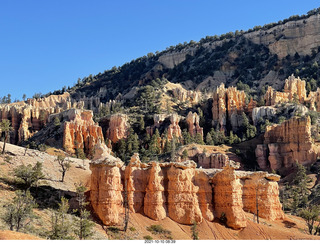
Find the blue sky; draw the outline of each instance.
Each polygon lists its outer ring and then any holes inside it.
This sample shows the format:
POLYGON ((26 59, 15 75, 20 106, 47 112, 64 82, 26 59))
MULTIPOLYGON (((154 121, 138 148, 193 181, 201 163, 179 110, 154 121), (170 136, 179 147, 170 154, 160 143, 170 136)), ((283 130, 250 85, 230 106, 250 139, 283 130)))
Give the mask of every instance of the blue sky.
POLYGON ((118 66, 151 52, 161 51, 170 46, 192 40, 198 41, 208 35, 217 35, 236 30, 246 30, 257 25, 262 25, 284 19, 296 14, 301 15, 312 9, 320 7, 319 1, 313 0, 270 0, 266 1, 248 0, 223 0, 98 0, 0 0, 0 97, 11 94, 13 98, 21 99, 24 93, 29 97, 38 92, 45 93, 59 89, 65 86, 72 86, 80 78, 118 66))

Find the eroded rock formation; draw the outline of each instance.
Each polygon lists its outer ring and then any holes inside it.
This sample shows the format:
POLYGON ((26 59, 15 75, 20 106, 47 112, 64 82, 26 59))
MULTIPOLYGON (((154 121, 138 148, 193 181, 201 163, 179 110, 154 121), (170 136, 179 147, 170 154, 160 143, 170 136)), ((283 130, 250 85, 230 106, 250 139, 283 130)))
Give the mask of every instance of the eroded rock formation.
POLYGON ((226 89, 223 83, 214 91, 213 97, 213 105, 212 109, 213 117, 213 126, 219 125, 221 130, 225 131, 227 123, 230 123, 234 132, 240 125, 241 127, 240 121, 240 117, 242 112, 246 111, 246 105, 245 100, 246 96, 244 91, 239 91, 234 87, 230 87, 226 89))
POLYGON ((101 127, 96 123, 92 119, 93 115, 92 111, 88 110, 84 110, 84 111, 76 109, 71 109, 66 112, 70 121, 66 121, 64 124, 63 135, 63 147, 67 153, 75 153, 77 149, 82 149, 87 155, 93 153, 93 150, 96 144, 101 141, 104 141, 104 139, 101 127))
POLYGON ((181 129, 179 125, 180 118, 178 114, 171 114, 170 119, 171 124, 169 125, 168 130, 168 140, 170 140, 174 137, 179 139, 182 138, 182 134, 181 129))
POLYGON ((186 121, 188 125, 188 130, 192 137, 193 136, 197 136, 195 135, 200 134, 203 138, 203 128, 200 127, 199 122, 200 118, 198 114, 196 113, 189 112, 186 118, 186 121))
POLYGON ((233 167, 226 165, 224 170, 216 174, 214 178, 212 179, 214 191, 214 207, 217 217, 225 217, 227 221, 226 224, 231 227, 235 229, 246 227, 246 218, 244 214, 243 208, 242 197, 242 185, 239 178, 237 176, 235 171, 233 167))
POLYGON ((235 170, 236 165, 227 163, 223 169, 198 169, 193 161, 162 163, 153 162, 146 164, 140 163, 138 155, 134 155, 128 166, 124 167, 122 162, 110 155, 110 150, 103 144, 98 144, 95 150, 97 154, 90 166, 92 171, 90 199, 94 210, 105 225, 122 224, 123 218, 125 189, 126 190, 130 210, 134 212, 140 212, 155 220, 160 220, 168 217, 181 224, 192 224, 194 220, 199 223, 204 219, 211 221, 216 217, 226 216, 228 226, 237 229, 246 227, 246 219, 243 211, 254 211, 249 198, 253 195, 252 187, 260 187, 259 197, 261 201, 259 209, 262 216, 268 219, 281 219, 283 215, 278 197, 279 191, 277 186, 278 176, 262 172, 254 173, 235 170))
POLYGON ((119 140, 127 137, 128 135, 128 130, 129 126, 128 121, 128 116, 124 114, 114 114, 110 116, 109 117, 109 126, 106 132, 106 138, 110 139, 113 143, 115 143, 119 141, 119 140))
POLYGON ((294 75, 290 75, 285 81, 284 91, 282 92, 275 91, 272 87, 269 86, 266 93, 264 97, 266 106, 272 106, 281 103, 292 101, 296 101, 302 103, 307 100, 306 93, 305 85, 306 85, 305 81, 300 79, 299 77, 295 79, 294 75))
POLYGON ((266 170, 278 170, 282 168, 287 169, 292 167, 296 161, 303 164, 313 162, 316 160, 318 151, 311 137, 311 121, 309 116, 307 117, 294 117, 278 125, 267 126, 264 136, 264 145, 257 145, 256 152, 257 161, 261 169, 266 170))
POLYGON ((226 154, 220 153, 200 153, 202 154, 197 154, 197 156, 198 166, 204 168, 212 168, 221 169, 230 163, 229 158, 226 154))
POLYGON ((242 197, 243 203, 243 209, 248 212, 257 213, 257 208, 259 212, 259 216, 270 220, 283 219, 285 214, 281 211, 281 205, 279 201, 279 190, 278 185, 276 181, 280 181, 280 177, 276 175, 269 175, 265 172, 252 172, 251 174, 247 174, 243 179, 243 193, 242 197))

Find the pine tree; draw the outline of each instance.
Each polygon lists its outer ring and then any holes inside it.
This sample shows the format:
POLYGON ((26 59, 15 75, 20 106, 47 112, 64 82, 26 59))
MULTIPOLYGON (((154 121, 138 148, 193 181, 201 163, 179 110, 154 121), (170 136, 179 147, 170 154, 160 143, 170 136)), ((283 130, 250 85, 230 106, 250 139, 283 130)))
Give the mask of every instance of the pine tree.
POLYGON ((182 133, 184 145, 187 145, 193 142, 193 140, 189 132, 185 129, 182 131, 182 133))
POLYGON ((11 203, 6 206, 4 215, 2 217, 5 223, 9 225, 10 230, 14 230, 19 231, 24 227, 30 223, 34 216, 33 213, 33 208, 37 207, 37 205, 31 194, 29 190, 25 192, 19 190, 15 192, 16 195, 11 203))
POLYGON ((141 114, 139 122, 139 127, 140 131, 144 131, 145 127, 145 124, 143 116, 141 114))
POLYGON ((67 171, 71 168, 71 162, 64 157, 66 156, 58 155, 55 161, 57 161, 61 168, 60 172, 62 173, 61 182, 64 182, 65 175, 67 171))
POLYGON ((176 139, 175 135, 172 139, 171 144, 171 160, 173 161, 175 160, 176 152, 176 139))
POLYGON ((197 133, 195 137, 195 141, 198 145, 199 144, 203 145, 204 144, 202 135, 199 133, 197 133))
POLYGON ((0 131, 5 134, 3 146, 2 153, 3 155, 5 152, 5 148, 7 140, 9 136, 9 133, 12 129, 10 121, 6 119, 3 119, 0 123, 0 131))
POLYGON ((149 148, 150 153, 156 155, 160 154, 160 148, 159 143, 160 135, 158 129, 156 129, 154 134, 152 135, 150 143, 149 148))
POLYGON ((69 209, 69 202, 66 198, 62 197, 61 199, 61 203, 58 204, 59 206, 58 210, 52 212, 51 221, 50 220, 51 225, 51 229, 48 234, 49 238, 55 240, 61 240, 72 239, 70 235, 69 237, 69 232, 71 225, 71 224, 67 217, 67 213, 69 209))
POLYGON ((212 137, 210 132, 208 132, 206 136, 206 144, 209 145, 214 145, 212 137))
POLYGON ((138 135, 135 133, 133 137, 132 148, 133 153, 138 153, 139 151, 140 144, 138 135))
POLYGON ((76 189, 77 193, 77 199, 79 206, 78 212, 79 214, 79 218, 78 220, 74 220, 75 222, 74 229, 76 234, 80 240, 86 239, 90 238, 93 234, 92 227, 93 229, 94 224, 93 222, 89 220, 90 214, 91 213, 84 208, 89 204, 86 201, 85 192, 86 188, 81 184, 79 185, 78 185, 76 189))
POLYGON ((14 169, 14 175, 18 180, 22 182, 25 187, 25 190, 27 190, 31 187, 37 185, 37 182, 42 179, 44 179, 44 175, 42 172, 42 164, 41 162, 37 162, 35 166, 33 166, 30 164, 26 166, 23 164, 14 169))

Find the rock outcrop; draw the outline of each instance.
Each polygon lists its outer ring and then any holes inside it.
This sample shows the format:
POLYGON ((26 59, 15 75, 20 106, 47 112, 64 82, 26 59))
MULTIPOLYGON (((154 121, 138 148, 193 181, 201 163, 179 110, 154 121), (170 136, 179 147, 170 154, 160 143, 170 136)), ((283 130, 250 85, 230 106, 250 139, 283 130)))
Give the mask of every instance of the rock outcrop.
POLYGON ((124 114, 114 114, 108 117, 109 121, 109 125, 107 130, 106 133, 106 138, 110 139, 113 143, 115 143, 119 141, 119 140, 127 137, 128 135, 128 130, 129 126, 128 121, 128 116, 124 114))
POLYGON ((212 221, 215 217, 226 217, 228 226, 237 229, 246 227, 246 219, 243 211, 254 211, 252 203, 250 199, 253 193, 251 187, 261 187, 259 194, 261 201, 259 208, 262 217, 269 219, 281 219, 283 215, 278 197, 279 191, 277 186, 278 176, 262 172, 255 173, 240 171, 236 171, 234 164, 228 164, 222 169, 198 169, 193 161, 163 163, 152 162, 148 164, 140 163, 138 155, 134 155, 128 166, 124 167, 122 162, 110 155, 110 150, 103 144, 97 144, 95 157, 90 166, 92 173, 90 191, 90 200, 94 210, 103 223, 107 225, 121 224, 123 219, 125 197, 127 194, 130 211, 140 212, 154 220, 160 220, 168 217, 181 224, 192 224, 194 220, 199 223, 204 219, 212 221))
POLYGON ((239 91, 234 87, 225 88, 224 84, 221 84, 215 91, 213 94, 213 105, 212 109, 213 119, 213 126, 219 125, 220 129, 224 131, 226 128, 227 122, 231 124, 233 130, 236 131, 239 126, 241 126, 240 121, 240 117, 242 112, 246 111, 246 104, 245 100, 246 96, 244 91, 239 91))
POLYGON ((310 117, 294 117, 278 125, 267 126, 264 136, 264 141, 263 145, 257 145, 256 152, 257 161, 261 169, 266 170, 272 170, 287 169, 292 167, 297 160, 301 164, 313 162, 316 160, 318 151, 311 137, 311 122, 310 117))
POLYGON ((242 185, 239 178, 237 176, 235 171, 233 167, 226 165, 224 170, 216 174, 214 178, 212 179, 214 191, 214 205, 215 213, 218 217, 222 217, 226 218, 226 224, 234 229, 238 229, 246 227, 246 218, 243 210, 242 195, 242 185))
POLYGON ((152 167, 150 170, 148 184, 146 190, 146 194, 144 200, 144 213, 149 217, 154 220, 161 220, 167 217, 167 211, 166 202, 167 202, 164 191, 165 191, 164 184, 164 177, 165 179, 164 172, 156 161, 151 163, 152 167))
POLYGON ((123 198, 122 194, 123 190, 123 185, 121 179, 121 168, 123 165, 122 161, 110 155, 110 150, 106 146, 102 144, 97 144, 95 152, 96 152, 93 163, 90 164, 90 168, 92 172, 90 184, 90 201, 94 211, 97 214, 104 224, 109 225, 116 225, 121 223, 121 217, 124 211, 123 202, 123 198))
POLYGON ((188 130, 192 137, 193 136, 197 136, 195 135, 200 134, 203 139, 203 128, 200 127, 199 122, 200 118, 198 114, 196 113, 189 112, 186 118, 186 121, 188 125, 188 130))
POLYGON ((255 107, 252 111, 252 120, 254 125, 257 125, 257 123, 259 120, 263 120, 267 119, 270 120, 276 115, 277 111, 277 109, 271 106, 262 106, 260 107, 255 107))
POLYGON ((88 110, 83 111, 76 109, 72 109, 65 112, 70 120, 65 122, 63 128, 63 147, 65 151, 72 154, 76 152, 77 149, 81 149, 88 155, 93 154, 93 150, 96 144, 101 141, 104 141, 104 139, 101 127, 96 123, 92 119, 93 115, 92 111, 88 110))
POLYGON ((168 171, 168 214, 171 219, 179 223, 184 224, 192 224, 194 221, 198 223, 202 222, 202 215, 199 204, 197 194, 199 190, 199 187, 195 186, 193 180, 195 176, 195 169, 196 165, 193 161, 188 161, 184 163, 179 163, 172 165, 168 171))
POLYGON ((264 97, 266 106, 272 106, 281 103, 292 101, 294 101, 302 103, 307 100, 306 91, 305 85, 306 85, 305 81, 300 79, 299 77, 295 79, 294 75, 290 75, 285 81, 284 91, 282 92, 275 91, 272 87, 269 86, 264 97))
POLYGON ((178 114, 171 114, 170 119, 170 123, 171 123, 168 128, 168 140, 170 140, 174 137, 178 139, 182 138, 182 134, 181 129, 179 125, 180 118, 178 114))
POLYGON ((197 154, 197 158, 198 166, 204 168, 208 169, 211 168, 221 169, 230 163, 229 158, 226 154, 220 153, 200 153, 202 154, 197 154))
POLYGON ((280 181, 280 177, 276 175, 269 175, 265 172, 255 172, 248 174, 243 178, 243 193, 242 197, 243 205, 243 209, 248 212, 257 213, 258 209, 259 216, 270 220, 283 219, 285 215, 281 209, 281 204, 279 200, 279 190, 278 185, 276 181, 280 181))

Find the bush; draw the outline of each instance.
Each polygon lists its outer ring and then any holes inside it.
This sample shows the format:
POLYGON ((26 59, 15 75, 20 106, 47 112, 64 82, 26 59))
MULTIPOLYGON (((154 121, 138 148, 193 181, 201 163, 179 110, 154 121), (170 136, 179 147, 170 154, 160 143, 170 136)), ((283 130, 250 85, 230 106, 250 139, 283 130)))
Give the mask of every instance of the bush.
POLYGON ((171 234, 171 231, 165 229, 160 225, 152 225, 148 227, 147 226, 147 230, 153 233, 154 234, 171 234))
POLYGON ((15 193, 16 195, 11 203, 6 206, 5 213, 3 217, 1 218, 3 219, 5 223, 9 225, 10 230, 14 230, 19 231, 24 227, 28 225, 34 217, 33 210, 33 208, 37 207, 37 205, 34 200, 29 191, 24 192, 22 191, 16 191, 15 193))
POLYGON ((153 238, 149 235, 145 236, 143 236, 144 240, 153 240, 153 238))
POLYGON ((44 176, 42 172, 42 164, 41 162, 37 162, 35 166, 31 167, 33 166, 30 164, 26 166, 25 165, 21 165, 14 169, 14 175, 18 180, 20 182, 24 185, 25 189, 28 189, 33 186, 37 185, 37 183, 40 179, 44 179, 44 176))

